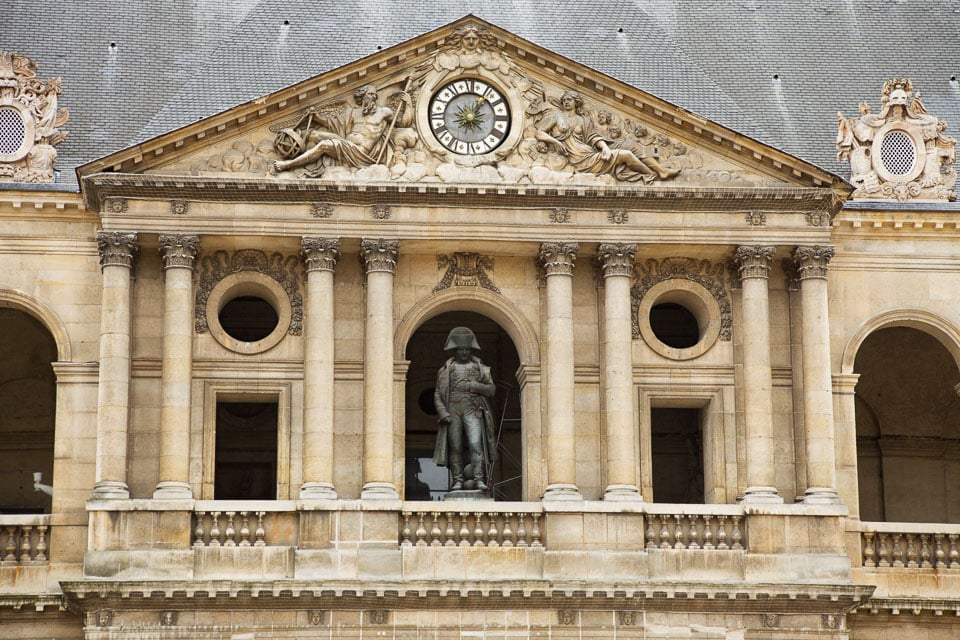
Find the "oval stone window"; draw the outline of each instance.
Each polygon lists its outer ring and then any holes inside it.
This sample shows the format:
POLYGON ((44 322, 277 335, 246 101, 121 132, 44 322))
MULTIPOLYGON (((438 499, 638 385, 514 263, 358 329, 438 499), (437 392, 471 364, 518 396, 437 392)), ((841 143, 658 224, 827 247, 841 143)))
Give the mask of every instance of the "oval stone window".
POLYGON ((892 130, 885 135, 880 145, 880 160, 886 170, 893 176, 905 176, 911 172, 916 161, 917 154, 913 139, 907 132, 900 130, 892 130))

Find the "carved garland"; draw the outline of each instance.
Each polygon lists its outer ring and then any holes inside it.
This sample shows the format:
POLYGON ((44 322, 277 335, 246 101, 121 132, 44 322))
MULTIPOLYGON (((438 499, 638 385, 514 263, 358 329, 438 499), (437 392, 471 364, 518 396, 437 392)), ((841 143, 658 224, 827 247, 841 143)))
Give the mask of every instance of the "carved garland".
POLYGON ((721 320, 719 338, 724 341, 730 341, 732 337, 732 308, 727 287, 726 268, 724 264, 714 263, 708 260, 699 260, 692 258, 673 257, 660 260, 650 259, 636 265, 634 272, 636 282, 631 289, 632 327, 634 340, 640 337, 638 313, 641 301, 648 290, 655 285, 663 281, 673 279, 685 279, 699 284, 708 290, 720 306, 721 320))
POLYGON ((198 270, 200 274, 195 307, 195 328, 198 333, 204 333, 208 331, 206 312, 207 302, 214 287, 227 276, 243 271, 254 271, 265 275, 275 280, 285 291, 289 299, 291 307, 291 319, 288 335, 302 335, 303 306, 300 292, 301 264, 298 256, 285 256, 278 252, 269 254, 253 249, 244 249, 232 253, 221 250, 200 259, 198 270))

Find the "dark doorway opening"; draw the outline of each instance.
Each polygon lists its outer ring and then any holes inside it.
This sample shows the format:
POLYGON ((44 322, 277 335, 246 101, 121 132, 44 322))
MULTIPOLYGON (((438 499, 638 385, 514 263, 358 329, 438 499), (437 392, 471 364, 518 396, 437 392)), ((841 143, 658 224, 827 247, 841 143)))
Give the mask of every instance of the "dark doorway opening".
POLYGON ((704 476, 701 410, 696 408, 651 408, 651 437, 653 497, 656 503, 704 504, 704 476))
POLYGON ((277 499, 278 417, 278 403, 274 401, 262 402, 217 402, 216 427, 214 499, 277 499))

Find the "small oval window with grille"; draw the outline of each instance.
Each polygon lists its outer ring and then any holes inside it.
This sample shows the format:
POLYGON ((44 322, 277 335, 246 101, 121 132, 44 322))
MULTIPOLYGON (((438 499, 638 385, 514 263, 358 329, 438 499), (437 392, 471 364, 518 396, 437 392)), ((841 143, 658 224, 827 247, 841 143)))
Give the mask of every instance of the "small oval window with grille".
POLYGON ((911 172, 916 161, 916 149, 913 139, 907 132, 900 130, 892 130, 885 135, 880 145, 880 156, 881 162, 886 171, 893 176, 904 176, 911 172))
POLYGON ((0 107, 0 156, 12 156, 22 149, 26 135, 26 127, 20 113, 17 109, 9 107, 0 107))

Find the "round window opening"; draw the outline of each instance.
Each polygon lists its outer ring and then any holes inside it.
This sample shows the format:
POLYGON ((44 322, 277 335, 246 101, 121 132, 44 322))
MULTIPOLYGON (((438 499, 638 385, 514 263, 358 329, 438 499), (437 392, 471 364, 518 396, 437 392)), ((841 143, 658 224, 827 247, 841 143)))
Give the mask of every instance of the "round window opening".
POLYGON ((262 297, 250 295, 241 295, 227 302, 220 311, 218 317, 221 326, 227 334, 237 340, 244 342, 255 342, 265 339, 275 330, 279 322, 278 313, 270 303, 262 297))
POLYGON ((683 349, 695 346, 700 341, 701 333, 699 323, 695 315, 688 309, 680 304, 669 302, 655 304, 651 309, 649 319, 651 329, 658 340, 667 346, 677 349, 683 349))

